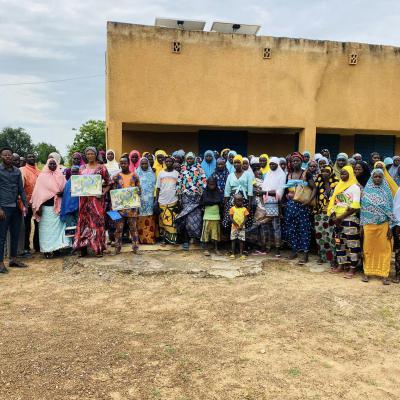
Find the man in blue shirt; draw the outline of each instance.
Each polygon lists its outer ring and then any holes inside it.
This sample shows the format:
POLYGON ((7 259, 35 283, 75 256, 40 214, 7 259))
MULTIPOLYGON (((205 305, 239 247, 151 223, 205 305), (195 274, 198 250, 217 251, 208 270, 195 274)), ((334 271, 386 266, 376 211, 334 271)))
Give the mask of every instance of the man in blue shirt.
POLYGON ((26 196, 23 187, 22 176, 20 170, 13 165, 13 152, 9 147, 0 149, 0 155, 2 163, 0 166, 0 273, 7 273, 8 271, 4 264, 4 247, 8 230, 10 230, 11 243, 9 267, 22 268, 26 268, 27 265, 17 260, 17 256, 19 233, 21 222, 21 214, 18 205, 18 199, 20 198, 26 210, 27 205, 26 196))

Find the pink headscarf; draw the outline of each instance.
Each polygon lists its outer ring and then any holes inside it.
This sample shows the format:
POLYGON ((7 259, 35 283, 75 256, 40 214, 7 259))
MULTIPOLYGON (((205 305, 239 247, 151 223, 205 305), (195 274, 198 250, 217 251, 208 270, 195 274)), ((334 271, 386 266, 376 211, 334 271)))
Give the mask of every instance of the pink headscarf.
POLYGON ((37 213, 41 205, 52 198, 54 198, 54 212, 59 215, 61 208, 61 197, 57 196, 57 193, 63 192, 66 181, 64 176, 62 172, 60 171, 58 163, 55 159, 48 159, 46 165, 42 171, 39 175, 34 188, 31 201, 32 201, 32 205, 34 217, 38 222, 40 219, 40 217, 37 213), (48 166, 50 161, 56 161, 57 167, 55 171, 51 171, 48 166))
POLYGON ((141 155, 139 151, 135 150, 134 150, 130 152, 129 157, 129 168, 130 172, 134 172, 140 165, 141 155), (137 154, 138 156, 138 161, 135 163, 134 164, 131 160, 131 158, 133 154, 137 154))

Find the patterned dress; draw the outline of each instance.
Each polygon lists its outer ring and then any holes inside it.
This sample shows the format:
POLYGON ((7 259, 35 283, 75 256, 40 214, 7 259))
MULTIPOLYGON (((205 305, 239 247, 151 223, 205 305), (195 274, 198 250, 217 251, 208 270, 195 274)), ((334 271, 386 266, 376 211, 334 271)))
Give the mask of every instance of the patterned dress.
MULTIPOLYGON (((135 252, 138 248, 138 243, 139 241, 137 224, 138 208, 134 208, 132 209, 120 210, 119 213, 122 218, 115 223, 116 230, 115 231, 115 248, 120 251, 122 244, 122 238, 123 230, 125 222, 127 222, 129 228, 132 244, 132 248, 135 252)), ((114 178, 116 181, 116 189, 120 189, 130 187, 140 187, 140 181, 138 176, 135 172, 131 172, 125 175, 122 172, 117 174, 114 178), (125 180, 124 182, 124 177, 130 176, 128 184, 125 180)))
MULTIPOLYGON (((79 216, 75 238, 73 247, 76 249, 80 249, 89 247, 94 251, 96 255, 100 255, 106 248, 105 219, 105 195, 98 198, 94 196, 89 197, 80 197, 79 216)), ((88 165, 81 169, 80 174, 83 175, 98 174, 102 176, 103 184, 104 186, 108 186, 111 184, 109 174, 105 166, 98 164, 95 169, 90 169, 88 165)))
POLYGON ((206 186, 207 182, 205 174, 201 167, 197 165, 188 166, 183 164, 177 183, 177 192, 181 197, 181 201, 182 211, 177 216, 175 220, 178 231, 182 232, 186 231, 189 238, 193 238, 200 239, 202 230, 202 212, 200 205, 202 193, 206 186))
POLYGON ((327 189, 324 179, 320 173, 316 179, 316 187, 317 191, 316 196, 316 205, 314 211, 314 215, 315 235, 320 257, 323 262, 330 262, 334 260, 335 256, 334 224, 331 218, 327 214, 327 208, 335 187, 337 185, 338 181, 331 166, 327 166, 323 169, 329 169, 331 173, 329 180, 329 184, 327 189))

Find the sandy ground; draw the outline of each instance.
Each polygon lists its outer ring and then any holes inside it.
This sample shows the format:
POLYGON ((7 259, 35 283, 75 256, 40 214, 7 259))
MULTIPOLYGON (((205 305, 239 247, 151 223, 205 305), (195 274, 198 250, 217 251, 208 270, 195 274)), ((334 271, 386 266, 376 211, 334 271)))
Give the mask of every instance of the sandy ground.
POLYGON ((351 281, 308 267, 301 268, 284 261, 254 259, 247 263, 231 262, 219 258, 207 259, 199 252, 187 254, 175 251, 145 252, 136 258, 129 254, 82 261, 74 258, 50 260, 35 257, 28 270, 12 270, 7 276, 0 276, 0 399, 54 399, 173 399, 182 400, 205 399, 400 399, 400 287, 395 285, 385 287, 376 279, 365 285, 358 278, 351 281))

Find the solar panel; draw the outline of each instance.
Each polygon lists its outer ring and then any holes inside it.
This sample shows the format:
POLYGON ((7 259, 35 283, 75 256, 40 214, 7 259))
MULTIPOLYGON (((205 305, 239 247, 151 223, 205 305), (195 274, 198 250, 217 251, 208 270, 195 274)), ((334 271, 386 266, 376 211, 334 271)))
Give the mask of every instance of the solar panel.
POLYGON ((234 23, 214 22, 213 23, 210 31, 214 31, 222 33, 230 33, 241 34, 256 35, 261 27, 262 26, 256 25, 250 25, 234 23))
POLYGON ((179 20, 178 19, 156 18, 155 22, 155 26, 170 28, 177 29, 195 31, 203 31, 205 26, 206 22, 202 21, 179 20))

